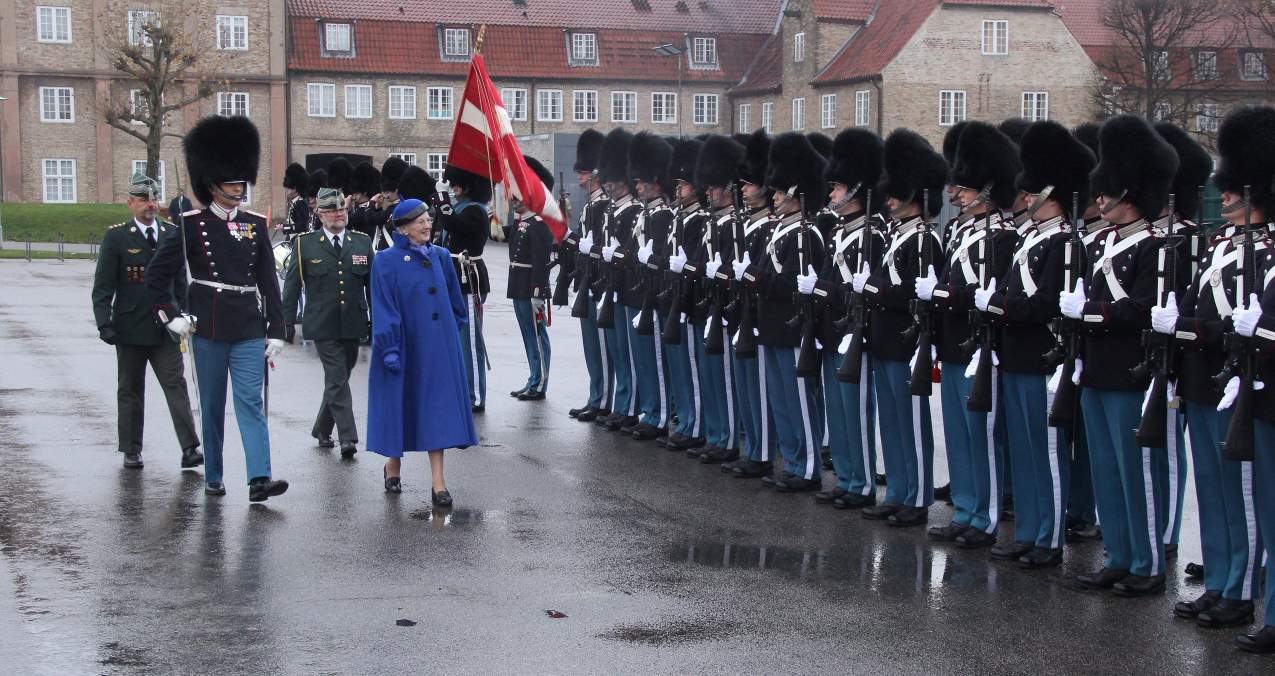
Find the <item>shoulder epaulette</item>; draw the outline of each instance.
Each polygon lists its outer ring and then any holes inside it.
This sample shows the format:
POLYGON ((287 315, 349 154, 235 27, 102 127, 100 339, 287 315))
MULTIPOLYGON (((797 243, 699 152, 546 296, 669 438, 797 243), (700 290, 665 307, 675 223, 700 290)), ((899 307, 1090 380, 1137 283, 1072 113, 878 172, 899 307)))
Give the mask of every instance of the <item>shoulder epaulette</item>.
POLYGON ((246 209, 239 209, 243 212, 263 219, 267 218, 264 215, 257 212, 246 209))
POLYGON ((347 229, 347 233, 352 236, 362 237, 365 238, 370 238, 367 234, 357 230, 351 230, 347 229))
POLYGON ((127 224, 127 222, 123 222, 123 223, 116 224, 109 226, 108 225, 107 231, 112 230, 123 227, 127 224))
POLYGON ((200 209, 193 209, 182 213, 181 216, 185 217, 186 216, 192 216, 200 214, 203 211, 200 209))

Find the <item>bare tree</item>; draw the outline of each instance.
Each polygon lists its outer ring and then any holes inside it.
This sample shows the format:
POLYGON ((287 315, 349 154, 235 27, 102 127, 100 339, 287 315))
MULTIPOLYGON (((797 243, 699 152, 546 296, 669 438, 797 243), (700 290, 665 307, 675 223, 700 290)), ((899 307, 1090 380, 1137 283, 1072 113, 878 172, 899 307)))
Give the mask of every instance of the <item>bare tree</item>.
POLYGON ((1230 46, 1239 22, 1231 0, 1106 0, 1100 19, 1110 36, 1110 44, 1095 60, 1100 77, 1094 88, 1095 100, 1104 114, 1134 113, 1153 121, 1167 119, 1184 124, 1192 114, 1198 114, 1201 102, 1219 102, 1226 94, 1220 81, 1227 76, 1219 66, 1218 53, 1230 46))
POLYGON ((1250 64, 1242 61, 1239 65, 1246 79, 1264 81, 1268 96, 1275 88, 1268 74, 1266 64, 1267 52, 1275 42, 1275 0, 1233 0, 1242 20, 1245 39, 1249 48, 1241 58, 1256 60, 1250 64))

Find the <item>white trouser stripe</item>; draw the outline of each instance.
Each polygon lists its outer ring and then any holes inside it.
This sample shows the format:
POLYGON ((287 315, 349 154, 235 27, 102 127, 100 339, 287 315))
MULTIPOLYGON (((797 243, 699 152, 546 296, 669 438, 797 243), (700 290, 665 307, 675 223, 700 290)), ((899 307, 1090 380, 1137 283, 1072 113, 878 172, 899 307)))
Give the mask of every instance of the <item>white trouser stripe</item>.
POLYGON ((608 345, 605 334, 605 329, 597 328, 602 364, 602 371, 605 407, 610 411, 614 411, 615 399, 615 387, 614 380, 611 373, 611 365, 609 360, 608 345))
POLYGON ((692 383, 693 405, 693 411, 695 415, 695 422, 692 428, 692 438, 699 438, 703 415, 700 386, 695 347, 696 340, 694 336, 695 332, 692 324, 685 324, 680 327, 683 341, 686 345, 690 367, 690 375, 692 383))
POLYGON ((986 416, 986 440, 990 485, 988 512, 989 524, 985 532, 990 534, 995 533, 999 522, 1000 510, 1000 501, 998 473, 996 461, 995 434, 996 414, 999 408, 997 405, 1000 394, 998 390, 998 373, 994 366, 991 371, 992 409, 986 416))
POLYGON ((480 406, 484 404, 481 398, 479 357, 479 347, 477 341, 477 306, 471 303, 469 307, 469 338, 472 366, 472 384, 473 390, 472 394, 475 402, 480 406))
POLYGON ((535 312, 533 307, 533 328, 536 342, 539 366, 539 382, 537 391, 543 393, 547 385, 547 371, 543 346, 540 333, 541 323, 535 316, 535 312))
POLYGON ((757 345, 757 359, 759 376, 761 431, 762 462, 770 462, 769 447, 769 428, 768 424, 769 414, 766 374, 766 359, 763 345, 757 345))
POLYGON ((1061 483, 1059 449, 1056 436, 1062 432, 1053 428, 1047 428, 1048 450, 1048 457, 1050 468, 1053 512, 1054 520, 1052 527, 1051 547, 1056 549, 1062 546, 1061 537, 1065 529, 1065 512, 1063 508, 1061 494, 1061 483))
MULTIPOLYGON (((797 377, 798 398, 802 417, 802 434, 805 439, 806 453, 806 467, 804 478, 808 480, 813 479, 818 451, 814 436, 814 431, 810 417, 810 411, 807 399, 806 377, 797 377)), ((795 368, 799 359, 799 356, 795 350, 793 354, 795 368)))
POLYGON ((1146 504, 1148 545, 1150 550, 1151 560, 1151 568, 1150 575, 1154 576, 1160 574, 1160 561, 1158 553, 1158 547, 1161 543, 1161 539, 1157 531, 1157 523, 1155 503, 1154 486, 1152 475, 1151 449, 1142 447, 1142 470, 1144 485, 1144 496, 1146 504))
POLYGON ((722 327, 723 340, 726 347, 722 356, 724 368, 725 389, 724 394, 726 398, 727 416, 727 428, 728 434, 725 449, 735 449, 738 437, 735 420, 734 400, 735 394, 733 380, 731 346, 727 329, 722 327))
POLYGON ((1244 504, 1246 524, 1247 555, 1240 600, 1251 600, 1256 586, 1254 578, 1257 571, 1257 563, 1264 553, 1258 550, 1257 518, 1255 514, 1253 494, 1253 477, 1251 461, 1240 461, 1242 484, 1242 495, 1244 504))
POLYGON ((669 419, 668 402, 663 364, 663 352, 659 338, 662 334, 662 330, 658 312, 653 312, 654 328, 654 333, 651 338, 654 349, 656 362, 658 387, 660 403, 659 420, 657 427, 662 429, 667 428, 669 419))
POLYGON ((860 426, 860 437, 863 472, 866 478, 861 494, 866 496, 872 494, 874 486, 875 478, 871 471, 870 444, 872 440, 870 434, 870 428, 868 424, 870 413, 868 406, 870 386, 870 379, 869 359, 863 358, 861 365, 861 371, 859 388, 859 406, 858 414, 860 426))
POLYGON ((1177 523, 1177 515, 1179 470, 1177 454, 1177 414, 1171 410, 1167 414, 1166 450, 1168 466, 1168 506, 1167 521, 1163 539, 1166 544, 1170 543, 1177 523))
MULTIPOLYGON (((622 330, 626 331, 626 341, 628 348, 628 357, 630 372, 630 404, 626 415, 631 418, 636 415, 638 399, 636 369, 634 356, 635 346, 628 333, 627 326, 622 328, 617 327, 617 330, 622 330)), ((626 313, 626 322, 628 321, 626 313)))
MULTIPOLYGON (((925 498, 926 482, 924 471, 923 445, 921 429, 921 407, 923 398, 928 404, 928 398, 910 395, 910 391, 907 396, 911 396, 912 423, 914 438, 914 452, 917 465, 917 494, 915 507, 923 507, 925 498)), ((906 389, 908 385, 904 384, 906 389)))

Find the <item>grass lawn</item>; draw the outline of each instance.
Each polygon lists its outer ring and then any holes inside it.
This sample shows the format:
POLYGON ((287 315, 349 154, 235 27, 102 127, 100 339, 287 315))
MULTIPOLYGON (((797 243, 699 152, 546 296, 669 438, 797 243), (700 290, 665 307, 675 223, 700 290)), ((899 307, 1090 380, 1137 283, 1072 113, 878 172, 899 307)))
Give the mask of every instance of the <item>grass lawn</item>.
POLYGON ((127 220, 131 215, 127 207, 120 204, 55 204, 6 202, 0 207, 6 247, 16 246, 25 241, 29 235, 32 241, 57 242, 59 233, 64 234, 67 242, 84 243, 99 241, 107 227, 127 220))
MULTIPOLYGON (((0 250, 0 260, 26 260, 26 256, 25 247, 15 249, 13 248, 7 248, 0 250)), ((33 250, 31 253, 32 260, 54 260, 58 259, 58 253, 55 251, 43 251, 33 250)), ((88 253, 66 252, 65 259, 77 259, 90 260, 94 257, 88 253)))

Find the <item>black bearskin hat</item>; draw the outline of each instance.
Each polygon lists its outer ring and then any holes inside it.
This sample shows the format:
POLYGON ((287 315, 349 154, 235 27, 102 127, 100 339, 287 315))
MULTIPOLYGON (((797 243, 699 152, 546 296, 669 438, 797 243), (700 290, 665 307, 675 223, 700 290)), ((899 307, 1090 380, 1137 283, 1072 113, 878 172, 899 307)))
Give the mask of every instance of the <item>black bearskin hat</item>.
POLYGON ((364 161, 355 167, 353 178, 351 184, 351 193, 361 193, 369 197, 379 192, 380 190, 381 177, 380 173, 370 162, 364 161))
POLYGON ((628 157, 629 147, 632 143, 633 135, 625 129, 617 127, 609 132, 605 137, 600 150, 600 156, 597 169, 599 182, 631 183, 628 171, 628 157))
POLYGON ((1071 214, 1073 194, 1077 194, 1081 212, 1090 204, 1089 187, 1089 175, 1096 163, 1096 159, 1087 146, 1061 125, 1052 121, 1042 121, 1031 124, 1023 136, 1020 149, 1023 169, 1017 178, 1017 188, 1036 195, 1049 186, 1054 186, 1051 198, 1058 202, 1072 219, 1077 214, 1071 214))
POLYGON ((825 176, 826 183, 840 183, 852 189, 859 185, 857 197, 866 203, 866 191, 875 189, 882 173, 883 151, 883 144, 880 138, 866 129, 849 128, 839 133, 835 139, 825 176))
POLYGON ((381 168, 381 192, 393 192, 397 190, 400 181, 405 171, 409 166, 406 161, 398 157, 392 156, 386 159, 381 168))
POLYGON ((996 127, 1016 145, 1021 145, 1024 135, 1032 123, 1025 119, 1020 117, 1013 117, 1003 121, 996 127))
POLYGON ((635 135, 629 147, 628 160, 628 174, 632 180, 657 184, 662 188, 666 196, 672 196, 673 192, 670 171, 670 162, 672 155, 672 148, 666 140, 653 132, 643 131, 635 135))
POLYGON ((533 157, 524 154, 524 159, 529 168, 536 174, 544 185, 546 190, 551 192, 555 184, 554 178, 551 172, 540 162, 533 157))
POLYGON ((318 192, 321 188, 328 187, 328 176, 326 171, 321 168, 310 173, 303 195, 308 198, 316 198, 318 192))
POLYGON ((719 135, 710 135, 700 151, 695 169, 695 183, 702 191, 711 186, 726 186, 734 182, 738 177, 740 162, 744 159, 745 150, 744 146, 731 137, 719 135))
POLYGON ((950 127, 943 138, 942 147, 942 154, 945 160, 950 166, 955 164, 957 151, 962 133, 968 125, 970 121, 960 121, 950 127))
POLYGON ((743 181, 764 187, 767 169, 771 139, 762 127, 751 133, 745 145, 746 151, 745 156, 739 170, 739 176, 743 181))
POLYGON ((573 170, 577 172, 592 172, 597 170, 605 137, 599 132, 593 129, 586 129, 578 139, 576 149, 576 158, 573 170))
POLYGON ((284 188, 295 190, 299 193, 304 192, 309 177, 308 173, 304 167, 298 163, 294 162, 286 167, 283 183, 284 188))
POLYGON ((329 186, 341 190, 343 194, 348 195, 353 192, 352 185, 352 181, 354 173, 354 166, 349 160, 343 157, 339 157, 331 161, 327 169, 329 186))
POLYGON ((256 184, 260 158, 260 139, 257 127, 245 116, 210 116, 198 122, 184 137, 183 146, 192 190, 199 201, 205 205, 213 203, 211 187, 218 184, 235 181, 246 181, 250 184, 256 184))
POLYGON ((952 182, 959 186, 980 190, 991 184, 990 199, 998 207, 1006 208, 1013 204, 1016 194, 1015 180, 1022 167, 1017 147, 1010 138, 993 126, 985 122, 971 120, 961 135, 952 172, 952 182))
POLYGON ((401 199, 416 199, 427 202, 435 192, 435 179, 427 172, 419 166, 408 165, 398 182, 397 191, 401 199))
POLYGON ((833 140, 826 135, 820 132, 811 132, 806 135, 811 144, 816 150, 825 160, 829 159, 833 151, 833 140))
POLYGON ((1234 109, 1222 122, 1217 139, 1219 161, 1214 183, 1222 191, 1243 195, 1245 184, 1250 186, 1251 204, 1262 211, 1269 220, 1275 210, 1275 195, 1272 191, 1272 179, 1275 175, 1275 108, 1268 106, 1246 106, 1234 109))
POLYGON ((940 212, 944 203, 943 191, 948 171, 947 163, 928 141, 912 130, 901 128, 891 132, 884 143, 883 166, 883 176, 879 189, 881 202, 890 197, 924 206, 925 189, 929 190, 927 217, 933 217, 940 212))
POLYGON ((1100 144, 1098 139, 1100 126, 1092 122, 1086 122, 1075 127, 1072 133, 1083 143, 1089 148, 1094 155, 1096 161, 1099 159, 1100 144))
POLYGON ((731 138, 735 141, 741 146, 746 146, 751 135, 744 133, 731 133, 731 138))
POLYGON ((1099 132, 1100 160, 1090 177, 1091 192, 1096 197, 1102 195, 1112 198, 1125 194, 1125 199, 1135 206, 1144 218, 1156 219, 1164 207, 1178 166, 1177 156, 1172 147, 1158 135, 1144 119, 1135 115, 1123 114, 1111 118, 1104 123, 1099 132))
POLYGON ((489 179, 447 163, 443 173, 443 180, 452 185, 464 188, 466 198, 478 203, 487 203, 491 201, 493 188, 489 179))
POLYGON ((1212 158, 1204 148, 1179 127, 1168 122, 1160 122, 1153 125, 1156 132, 1175 149, 1179 162, 1172 186, 1172 191, 1175 197, 1175 213, 1185 218, 1196 218, 1201 204, 1200 188, 1206 184, 1212 172, 1212 158))
POLYGON ((670 168, 673 181, 682 181, 696 186, 695 175, 697 161, 704 145, 703 141, 695 139, 684 139, 674 145, 670 168))
POLYGON ((794 197, 803 197, 806 215, 814 215, 826 204, 827 193, 824 177, 826 162, 807 137, 798 132, 789 132, 777 136, 771 144, 766 179, 766 186, 775 191, 787 191, 795 187, 794 197))

